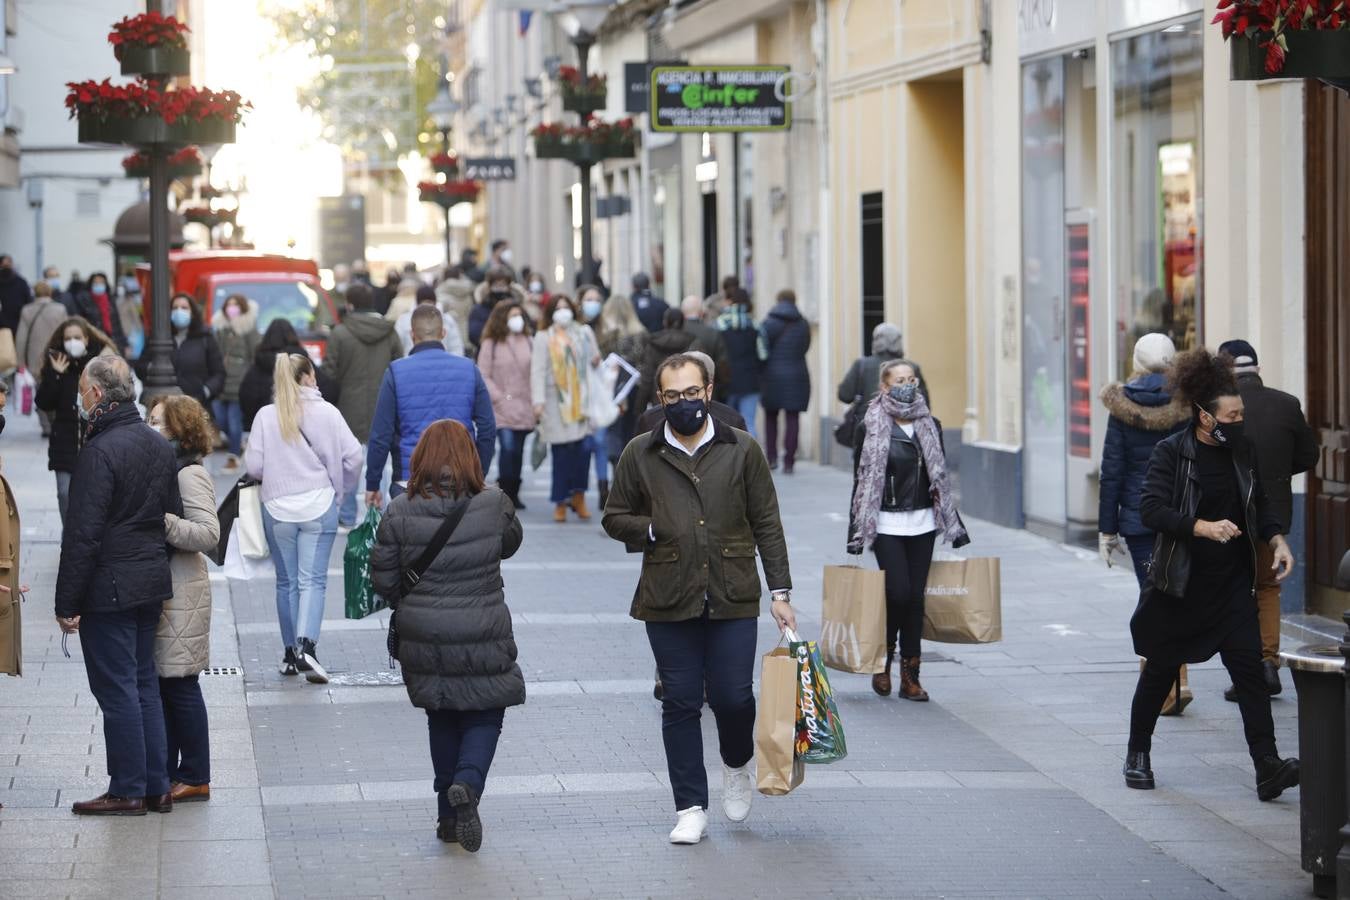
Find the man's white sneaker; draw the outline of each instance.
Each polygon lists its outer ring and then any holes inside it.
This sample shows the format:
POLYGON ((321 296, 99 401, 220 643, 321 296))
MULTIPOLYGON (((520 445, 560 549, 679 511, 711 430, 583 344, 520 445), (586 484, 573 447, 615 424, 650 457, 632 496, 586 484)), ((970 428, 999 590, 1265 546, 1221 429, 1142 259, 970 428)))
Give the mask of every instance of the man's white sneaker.
POLYGON ((706 833, 708 821, 706 811, 699 807, 693 807, 679 811, 677 824, 670 834, 670 840, 671 844, 691 845, 699 843, 706 833))
POLYGON ((723 806, 725 815, 730 821, 739 822, 745 821, 751 810, 753 795, 753 788, 748 763, 740 768, 732 768, 723 763, 723 806))

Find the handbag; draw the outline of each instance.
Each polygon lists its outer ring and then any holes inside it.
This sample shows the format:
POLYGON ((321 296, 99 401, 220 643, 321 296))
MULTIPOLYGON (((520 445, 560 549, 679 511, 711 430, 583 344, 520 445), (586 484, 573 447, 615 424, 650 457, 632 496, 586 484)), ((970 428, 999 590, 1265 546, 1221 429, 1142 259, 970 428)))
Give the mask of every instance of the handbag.
POLYGON ((1002 639, 1000 559, 996 558, 936 560, 932 562, 926 587, 923 638, 930 641, 962 644, 998 642, 1002 639))
POLYGON ((531 460, 532 469, 537 471, 543 464, 547 457, 548 449, 548 445, 542 438, 540 433, 537 429, 533 434, 534 439, 531 451, 531 460))
MULTIPOLYGON (((834 429, 834 437, 837 443, 850 449, 855 449, 856 433, 863 420, 870 398, 866 398, 860 393, 855 395, 853 402, 845 412, 842 422, 834 429)), ((864 361, 864 369, 871 368, 874 364, 877 371, 874 379, 879 380, 880 362, 866 357, 864 361)), ((865 370, 864 378, 869 374, 865 370)))
MULTIPOLYGON (((427 570, 444 548, 466 512, 472 500, 466 500, 447 515, 418 559, 409 567, 403 570, 400 581, 401 597, 405 597, 415 589, 427 570)), ((391 660, 398 660, 399 643, 396 604, 390 603, 394 610, 391 614, 386 637, 387 650, 391 660)))

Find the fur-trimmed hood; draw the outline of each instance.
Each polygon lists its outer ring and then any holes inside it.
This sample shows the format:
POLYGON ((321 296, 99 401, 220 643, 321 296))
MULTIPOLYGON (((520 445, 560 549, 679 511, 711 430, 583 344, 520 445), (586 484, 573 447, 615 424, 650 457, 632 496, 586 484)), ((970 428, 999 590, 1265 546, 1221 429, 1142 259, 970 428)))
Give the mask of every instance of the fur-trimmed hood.
POLYGON ((1152 373, 1127 384, 1113 383, 1106 386, 1100 394, 1101 401, 1110 414, 1128 426, 1151 432, 1169 432, 1190 418, 1189 410, 1184 403, 1171 397, 1166 389, 1164 376, 1152 373))

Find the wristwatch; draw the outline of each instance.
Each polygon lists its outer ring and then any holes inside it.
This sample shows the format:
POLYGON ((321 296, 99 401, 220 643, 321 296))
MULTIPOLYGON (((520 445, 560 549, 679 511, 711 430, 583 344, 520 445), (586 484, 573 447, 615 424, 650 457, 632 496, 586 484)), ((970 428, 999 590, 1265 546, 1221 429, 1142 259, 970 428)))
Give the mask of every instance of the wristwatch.
POLYGON ((786 603, 791 603, 791 594, 790 590, 781 590, 772 592, 772 599, 776 601, 780 600, 786 603))

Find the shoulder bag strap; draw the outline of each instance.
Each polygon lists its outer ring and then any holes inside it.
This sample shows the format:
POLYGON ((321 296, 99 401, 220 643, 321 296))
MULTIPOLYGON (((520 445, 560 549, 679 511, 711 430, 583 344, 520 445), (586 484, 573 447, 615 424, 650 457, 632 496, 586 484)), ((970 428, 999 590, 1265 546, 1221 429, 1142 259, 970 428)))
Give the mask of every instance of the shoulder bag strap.
POLYGON ((464 516, 473 498, 469 498, 446 516, 424 551, 414 564, 403 571, 401 581, 404 594, 410 593, 420 581, 424 574, 447 544, 451 536, 464 516))

